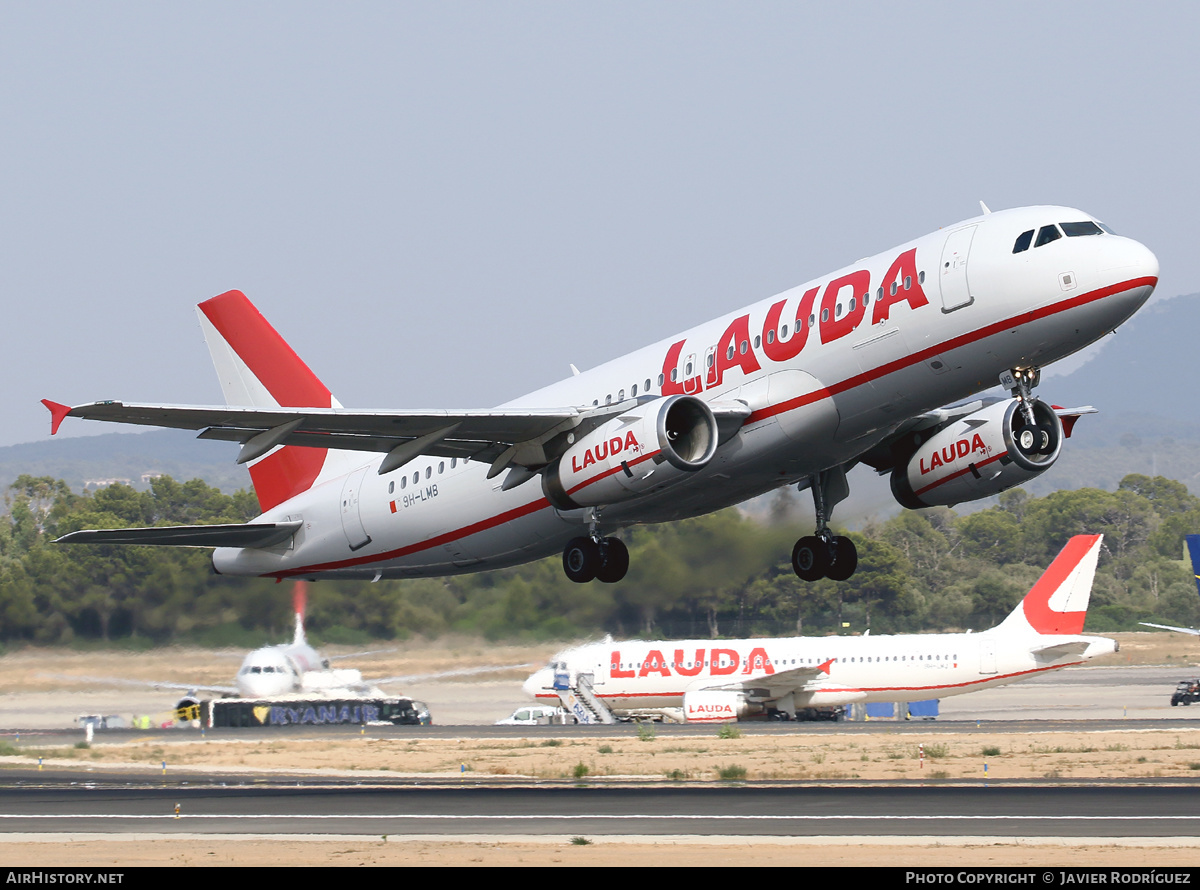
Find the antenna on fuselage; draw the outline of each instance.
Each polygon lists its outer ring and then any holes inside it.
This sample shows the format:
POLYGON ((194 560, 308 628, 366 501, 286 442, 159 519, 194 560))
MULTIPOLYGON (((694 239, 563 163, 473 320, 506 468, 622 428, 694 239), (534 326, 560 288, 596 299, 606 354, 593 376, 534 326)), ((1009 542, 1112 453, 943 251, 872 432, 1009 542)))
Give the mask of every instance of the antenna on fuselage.
POLYGON ((979 202, 981 208, 984 215, 990 215, 991 213, 990 209, 987 206, 981 199, 979 202))

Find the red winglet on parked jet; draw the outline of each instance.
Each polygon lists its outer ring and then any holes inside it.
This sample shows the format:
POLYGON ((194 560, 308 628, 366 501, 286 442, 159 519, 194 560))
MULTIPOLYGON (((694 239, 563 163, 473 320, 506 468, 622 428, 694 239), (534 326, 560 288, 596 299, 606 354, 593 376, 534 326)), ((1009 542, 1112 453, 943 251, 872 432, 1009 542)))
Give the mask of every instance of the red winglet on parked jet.
POLYGON ((239 442, 264 513, 250 523, 218 526, 77 531, 63 542, 167 544, 215 547, 214 566, 221 573, 277 577, 404 577, 455 574, 518 564, 561 551, 565 572, 573 581, 619 581, 628 567, 628 552, 613 532, 625 526, 700 515, 791 483, 813 491, 817 531, 797 541, 791 559, 799 577, 846 579, 858 564, 852 542, 828 530, 833 507, 849 493, 845 473, 860 461, 890 475, 895 496, 907 508, 958 503, 995 494, 1039 475, 1055 463, 1075 417, 1093 408, 1057 409, 1032 396, 1043 366, 1078 351, 1123 323, 1147 300, 1157 283, 1158 263, 1152 252, 1076 209, 1042 206, 986 213, 894 248, 498 407, 466 410, 345 410, 241 292, 231 291, 200 304, 199 316, 228 406, 175 406, 103 401, 70 407, 46 400, 55 432, 65 417, 200 430, 200 437, 239 442), (1001 381, 1012 398, 957 404, 1001 381))

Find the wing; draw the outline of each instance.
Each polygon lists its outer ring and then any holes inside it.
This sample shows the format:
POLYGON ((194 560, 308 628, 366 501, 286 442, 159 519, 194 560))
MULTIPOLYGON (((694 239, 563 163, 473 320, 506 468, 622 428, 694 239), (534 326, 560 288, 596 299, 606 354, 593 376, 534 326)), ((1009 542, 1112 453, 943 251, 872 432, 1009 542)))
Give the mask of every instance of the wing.
POLYGON ((822 687, 828 679, 830 665, 834 663, 832 659, 819 665, 796 668, 771 674, 760 672, 744 679, 724 684, 708 686, 704 688, 713 691, 739 691, 769 689, 769 698, 774 699, 780 698, 788 694, 811 690, 822 687))
POLYGON ((125 544, 207 547, 265 548, 281 544, 290 538, 301 525, 301 520, 292 522, 229 524, 198 526, 152 527, 115 529, 83 530, 69 533, 57 539, 54 543, 125 544))
POLYGON ((183 684, 170 682, 144 681, 122 678, 98 677, 82 677, 71 675, 48 673, 43 673, 38 676, 96 685, 119 686, 145 688, 177 690, 187 692, 212 692, 237 695, 238 691, 235 687, 227 686, 215 686, 199 684, 183 684))
MULTIPOLYGON (((641 397, 605 406, 466 410, 355 410, 340 408, 279 408, 154 405, 105 400, 72 407, 49 400, 42 400, 51 413, 53 435, 66 417, 140 425, 199 430, 199 438, 239 442, 243 446, 237 460, 241 464, 258 458, 277 446, 285 445, 387 453, 379 474, 390 472, 420 454, 491 462, 490 478, 513 464, 539 470, 554 458, 556 449, 547 447, 555 438, 573 432, 581 436, 610 419, 656 398, 641 397)), ((751 413, 743 401, 710 403, 723 440, 736 431, 751 413)))
POLYGON ((1200 630, 1189 628, 1163 625, 1144 622, 1139 622, 1139 624, 1151 627, 1179 632, 1187 634, 1200 636, 1200 630))
POLYGON ((430 674, 405 675, 365 680, 366 682, 376 685, 382 685, 396 683, 408 683, 470 676, 516 670, 527 670, 532 666, 528 663, 517 665, 503 665, 458 669, 430 674))

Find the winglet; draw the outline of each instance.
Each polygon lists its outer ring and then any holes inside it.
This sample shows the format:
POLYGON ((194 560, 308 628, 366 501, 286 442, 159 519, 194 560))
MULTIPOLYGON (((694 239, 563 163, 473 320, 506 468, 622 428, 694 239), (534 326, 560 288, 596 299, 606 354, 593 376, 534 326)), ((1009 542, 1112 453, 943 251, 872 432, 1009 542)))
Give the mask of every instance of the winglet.
POLYGON ((63 420, 67 417, 71 410, 70 406, 58 403, 48 399, 44 399, 40 401, 50 412, 52 417, 51 424, 51 436, 56 434, 63 420))

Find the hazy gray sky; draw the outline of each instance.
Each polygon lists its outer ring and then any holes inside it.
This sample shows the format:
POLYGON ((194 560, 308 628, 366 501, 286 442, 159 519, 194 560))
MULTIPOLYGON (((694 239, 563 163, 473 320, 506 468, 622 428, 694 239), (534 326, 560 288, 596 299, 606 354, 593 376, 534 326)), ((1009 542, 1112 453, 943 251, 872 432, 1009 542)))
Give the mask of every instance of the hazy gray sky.
MULTIPOLYGON (((42 396, 73 403, 99 398, 214 404, 222 399, 193 314, 194 303, 233 287, 244 290, 345 404, 356 407, 481 407, 501 402, 584 368, 977 212, 980 198, 994 209, 1037 203, 1078 205, 1156 250, 1162 266, 1160 297, 1200 290, 1197 240, 1198 5, 1109 3, 899 4, 701 3, 2 3, 0 13, 0 281, 8 317, 0 385, 6 417, 0 445, 35 440, 49 434, 42 396)), ((106 429, 74 420, 63 433, 106 429)))

